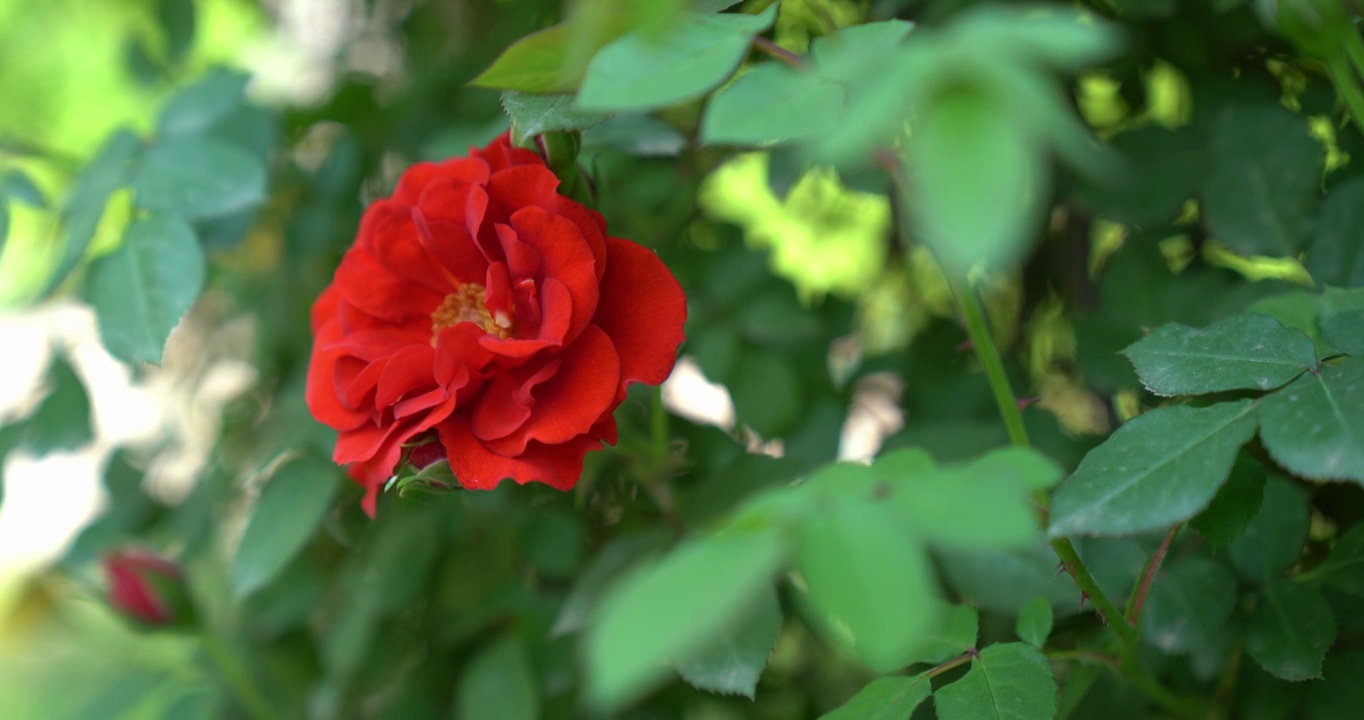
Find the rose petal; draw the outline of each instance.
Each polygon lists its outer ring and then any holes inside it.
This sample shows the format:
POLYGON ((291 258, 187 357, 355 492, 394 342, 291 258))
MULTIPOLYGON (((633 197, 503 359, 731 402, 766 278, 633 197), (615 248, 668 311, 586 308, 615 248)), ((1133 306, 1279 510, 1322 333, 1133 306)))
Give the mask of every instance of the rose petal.
POLYGON ((474 184, 486 184, 491 171, 486 162, 476 157, 453 158, 442 163, 422 162, 413 165, 403 172, 393 194, 393 199, 409 205, 416 203, 421 193, 430 182, 438 178, 455 179, 474 184))
POLYGON ((662 261, 651 251, 635 243, 617 238, 608 238, 608 263, 601 287, 601 299, 593 322, 610 336, 621 359, 621 397, 627 384, 638 382, 657 385, 667 379, 675 363, 677 348, 682 341, 687 311, 685 297, 678 282, 662 261))
POLYGON ((442 220, 432 220, 426 217, 420 209, 413 207, 410 213, 419 241, 428 254, 438 264, 444 275, 451 280, 448 290, 467 282, 479 282, 486 270, 488 262, 464 226, 460 223, 442 220))
POLYGON ((533 394, 535 388, 551 378, 560 370, 561 362, 557 359, 550 359, 545 362, 529 364, 504 372, 494 377, 485 390, 471 416, 471 429, 475 436, 486 441, 505 437, 518 429, 530 418, 535 401, 533 394))
POLYGON ((556 190, 560 183, 556 175, 544 165, 527 164, 493 172, 488 183, 488 193, 493 202, 502 207, 509 216, 519 209, 534 206, 551 212, 558 203, 556 190))
POLYGON ((607 259, 605 235, 606 224, 602 215, 566 197, 556 195, 556 202, 551 208, 554 212, 571 220, 578 226, 590 249, 596 262, 595 269, 598 280, 600 280, 605 271, 607 259))
POLYGON ((598 304, 599 290, 592 253, 578 226, 565 218, 536 207, 529 207, 516 211, 512 217, 511 223, 521 241, 536 249, 541 255, 543 277, 557 279, 566 285, 572 299, 572 317, 563 342, 572 342, 592 318, 598 304))
POLYGON ((387 408, 409 393, 415 390, 424 390, 435 385, 434 370, 434 360, 435 350, 428 344, 408 345, 393 355, 382 372, 374 402, 378 408, 387 408))
POLYGON ((584 454, 601 447, 601 441, 586 434, 564 444, 549 446, 539 443, 531 443, 522 454, 516 457, 506 457, 491 451, 471 433, 467 420, 460 416, 455 416, 437 426, 441 441, 446 449, 451 469, 462 486, 471 489, 492 489, 504 479, 509 478, 520 484, 540 482, 562 490, 571 489, 581 476, 584 454))
POLYGON ((335 385, 336 366, 345 353, 337 349, 333 341, 341 335, 336 321, 321 326, 309 364, 305 394, 305 401, 311 414, 320 422, 336 429, 348 429, 356 427, 367 419, 364 414, 358 414, 344 405, 338 396, 335 385))
POLYGON ((362 218, 357 237, 357 244, 369 249, 379 264, 394 275, 419 285, 442 296, 450 291, 455 280, 427 249, 419 235, 413 220, 413 207, 387 200, 379 200, 368 208, 362 218))
POLYGON ((345 302, 377 318, 397 322, 429 316, 445 300, 443 296, 388 271, 369 251, 359 247, 353 247, 344 257, 336 273, 335 284, 339 289, 345 302))
POLYGON ((560 356, 561 365, 554 377, 533 390, 534 402, 529 419, 514 432, 499 440, 482 436, 490 450, 505 455, 520 455, 532 440, 552 444, 563 443, 590 430, 613 404, 620 384, 620 361, 610 339, 596 326, 588 326, 578 340, 566 348, 560 356))

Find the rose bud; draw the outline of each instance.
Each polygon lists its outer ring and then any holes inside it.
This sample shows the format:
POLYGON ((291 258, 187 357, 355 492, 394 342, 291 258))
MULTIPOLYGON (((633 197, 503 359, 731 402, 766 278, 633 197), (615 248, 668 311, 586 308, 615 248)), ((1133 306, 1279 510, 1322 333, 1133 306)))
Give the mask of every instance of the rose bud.
POLYGON ((121 614, 147 626, 162 627, 187 625, 193 622, 193 611, 184 582, 183 572, 177 564, 153 554, 136 550, 121 550, 106 554, 101 561, 108 585, 108 603, 121 614))
POLYGON ((519 483, 540 482, 565 491, 575 486, 582 472, 584 454, 616 441, 615 413, 631 383, 660 384, 672 371, 686 316, 686 300, 676 279, 655 253, 630 241, 608 236, 603 216, 560 194, 558 179, 536 151, 512 147, 506 133, 486 147, 440 163, 419 163, 404 171, 391 197, 376 200, 364 213, 355 241, 311 311, 313 346, 308 374, 307 403, 314 417, 339 432, 333 457, 366 492, 362 507, 373 516, 378 492, 393 475, 408 448, 434 439, 420 459, 446 458, 456 481, 467 489, 491 489, 507 478, 519 483))

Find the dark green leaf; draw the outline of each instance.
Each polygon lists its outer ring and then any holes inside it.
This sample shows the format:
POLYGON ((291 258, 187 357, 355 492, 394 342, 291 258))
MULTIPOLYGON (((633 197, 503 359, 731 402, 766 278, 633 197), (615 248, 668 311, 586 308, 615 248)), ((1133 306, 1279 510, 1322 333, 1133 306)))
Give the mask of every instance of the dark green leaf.
POLYGON ((1157 126, 1146 126, 1120 133, 1110 142, 1124 165, 1124 172, 1107 183, 1082 186, 1079 191, 1081 201, 1096 211, 1117 221, 1143 225, 1169 222, 1177 217, 1186 200, 1194 194, 1202 183, 1202 176, 1207 166, 1205 147, 1202 136, 1190 128, 1172 130, 1157 126))
POLYGON ((982 718, 998 718, 1002 720, 1053 720, 1057 710, 1057 686, 1050 664, 1042 653, 1030 645, 1022 643, 995 644, 981 651, 978 658, 972 661, 970 670, 959 680, 937 690, 934 694, 934 702, 939 720, 978 720, 982 718))
POLYGON ((932 692, 931 682, 924 674, 908 677, 887 677, 877 678, 865 686, 847 702, 834 710, 821 716, 819 720, 908 720, 913 712, 932 692))
MULTIPOLYGON (((10 199, 18 201, 35 208, 46 208, 47 204, 43 193, 27 174, 17 169, 12 168, 0 177, 0 207, 5 205, 5 199, 10 199)), ((0 232, 2 238, 4 232, 0 232)))
POLYGON ((1364 178, 1356 177, 1333 187, 1322 202, 1316 224, 1314 238, 1307 254, 1306 266, 1317 284, 1350 287, 1364 286, 1364 178))
POLYGON ((574 96, 568 94, 546 95, 535 95, 513 91, 502 93, 502 106, 512 122, 513 143, 522 143, 538 134, 554 131, 569 131, 586 129, 599 123, 607 116, 600 114, 579 111, 573 108, 574 96))
POLYGON ((38 457, 56 451, 71 451, 89 444, 94 437, 91 422, 89 397, 82 381, 61 352, 55 352, 47 376, 48 393, 31 417, 24 422, 20 445, 38 457))
POLYGON ((1045 595, 1061 614, 1071 614, 1081 609, 1079 592, 1069 577, 1057 571, 1059 560, 1049 546, 1041 542, 1025 551, 977 551, 969 552, 938 548, 935 553, 941 560, 939 564, 949 583, 962 599, 983 610, 1015 616, 1027 601, 1037 594, 1045 595))
POLYGON ((1353 358, 1336 365, 1323 366, 1319 372, 1305 373, 1292 383, 1264 398, 1260 411, 1262 441, 1275 461, 1297 475, 1320 480, 1352 480, 1364 484, 1364 359, 1353 358))
POLYGON ((1274 676, 1291 681, 1298 681, 1321 677, 1322 660, 1336 636, 1336 624, 1330 607, 1317 591, 1309 586, 1289 580, 1270 582, 1265 587, 1255 611, 1248 623, 1245 634, 1245 650, 1259 665, 1274 676))
POLYGON ((692 8, 695 12, 708 13, 719 12, 739 3, 743 0, 692 0, 691 4, 692 8))
POLYGON ((906 167, 912 198, 910 202, 922 236, 948 274, 963 274, 978 264, 1007 271, 1021 260, 1034 233, 1041 211, 1039 199, 1047 194, 1045 174, 1036 140, 1020 130, 1015 119, 999 99, 981 88, 964 87, 941 94, 917 110, 916 125, 908 140, 906 167))
POLYGON ((1169 564, 1152 579, 1141 621, 1143 637, 1148 643, 1167 653, 1185 654, 1210 643, 1230 617, 1236 597, 1236 580, 1223 566, 1206 558, 1194 556, 1169 564))
POLYGON ((714 639, 701 651, 676 664, 678 672, 689 684, 705 691, 729 695, 741 695, 754 700, 757 684, 777 640, 781 625, 782 615, 775 589, 769 589, 748 617, 720 638, 714 639))
POLYGON ((708 104, 701 126, 701 139, 708 144, 760 145, 766 143, 821 135, 833 126, 842 114, 843 91, 838 85, 807 72, 799 72, 781 63, 771 62, 757 66, 717 92, 708 104))
POLYGON ((1364 683, 1359 682, 1364 675, 1364 650, 1333 653, 1326 659, 1322 674, 1323 682, 1309 684, 1308 697, 1309 716, 1314 720, 1354 720, 1364 705, 1364 683))
POLYGON ((1275 477, 1269 479, 1264 491, 1264 499, 1261 510, 1243 534, 1230 545, 1230 555, 1236 567, 1249 578, 1261 583, 1268 582, 1298 561, 1309 530, 1310 510, 1307 497, 1301 489, 1289 481, 1275 477))
POLYGON ((718 637, 744 619, 768 587, 787 555, 783 534, 774 529, 737 532, 689 541, 658 563, 623 581, 603 600, 585 639, 589 699, 605 711, 618 707, 666 673, 668 661, 700 651, 710 639, 718 637))
POLYGON ((801 530, 797 566, 807 586, 811 610, 816 620, 838 640, 855 649, 865 664, 873 670, 886 671, 902 666, 936 624, 935 612, 939 607, 932 568, 919 542, 892 504, 885 503, 848 502, 831 504, 806 520, 801 530))
POLYGON ((1324 562, 1312 571, 1312 575, 1326 585, 1364 599, 1364 524, 1357 524, 1337 539, 1329 555, 1324 562))
POLYGON ((1250 399, 1198 408, 1177 406, 1154 409, 1124 424, 1111 437, 1085 457, 1073 475, 1058 487, 1051 505, 1050 532, 1053 537, 1073 535, 1125 535, 1157 530, 1188 519, 1207 506, 1227 477, 1239 448, 1255 434, 1255 405, 1250 399))
POLYGON ((1197 530, 1216 548, 1229 544, 1242 534, 1259 513, 1262 504, 1267 474, 1265 468, 1243 452, 1238 456, 1227 480, 1207 508, 1190 521, 1190 525, 1197 530))
POLYGON ((514 636, 509 636, 484 649, 470 661, 459 678, 454 718, 496 718, 510 720, 536 720, 540 715, 538 687, 521 644, 514 636))
POLYGON ((161 139, 147 152, 139 169, 134 184, 139 206, 181 215, 189 219, 207 218, 250 207, 264 198, 266 186, 266 169, 260 160, 238 145, 214 138, 195 135, 180 135, 161 139))
POLYGON ((1266 390, 1283 385, 1316 364, 1316 356, 1311 339, 1300 331, 1285 327, 1275 319, 1264 315, 1240 314, 1199 329, 1176 323, 1163 325, 1122 352, 1132 361, 1143 384, 1153 393, 1166 396, 1203 394, 1239 389, 1266 390))
POLYGON ((62 211, 63 244, 62 253, 42 293, 45 296, 51 294, 80 264, 94 236, 110 196, 113 192, 131 181, 132 164, 140 148, 138 138, 126 129, 114 132, 80 173, 70 191, 62 211))
POLYGON ((1023 605, 1017 618, 1015 628, 1017 636, 1022 640, 1038 648, 1045 646, 1047 639, 1051 632, 1054 619, 1052 606, 1045 596, 1038 595, 1033 597, 1023 605))
POLYGON ((339 484, 335 465, 306 455, 281 467, 264 487, 256 503, 232 564, 233 591, 239 597, 244 597, 267 585, 298 553, 313 535, 314 531, 330 509, 339 484))
POLYGON ((86 280, 86 295, 96 311, 104 344, 116 356, 129 363, 150 362, 159 364, 167 337, 197 298, 204 280, 204 260, 191 228, 182 220, 168 215, 153 213, 136 221, 129 227, 119 249, 91 264, 86 280))
POLYGON ((196 20, 196 3, 192 0, 157 0, 157 16, 166 37, 167 57, 170 63, 177 64, 183 60, 192 46, 195 34, 196 20))
POLYGON ((164 136, 179 135, 193 135, 202 133, 240 105, 244 99, 243 93, 250 76, 238 71, 221 68, 216 69, 172 97, 161 114, 158 125, 158 133, 164 136))
POLYGON ((1292 256, 1302 249, 1309 237, 1324 158, 1322 147, 1309 135, 1305 118, 1276 104, 1256 106, 1232 104, 1224 107, 1213 125, 1211 166, 1204 183, 1202 208, 1206 222, 1217 239, 1242 253, 1277 256, 1292 256))
POLYGON ((1337 348, 1353 356, 1364 356, 1364 288, 1345 290, 1329 287, 1325 291, 1321 301, 1320 326, 1324 339, 1337 348))
POLYGON ((585 110, 607 112, 655 109, 693 99, 718 86, 736 70, 747 51, 753 36, 771 25, 776 15, 775 4, 760 15, 685 13, 662 38, 651 38, 643 31, 630 32, 601 49, 590 63, 577 100, 578 107, 585 110))

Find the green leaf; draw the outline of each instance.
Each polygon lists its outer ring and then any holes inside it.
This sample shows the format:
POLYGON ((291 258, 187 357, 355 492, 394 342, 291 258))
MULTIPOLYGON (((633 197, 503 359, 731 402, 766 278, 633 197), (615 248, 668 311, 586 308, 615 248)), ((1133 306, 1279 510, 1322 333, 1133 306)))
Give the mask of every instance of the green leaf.
POLYGON ((982 650, 964 677, 934 692, 934 702, 939 720, 978 720, 982 718, 997 718, 1001 720, 1052 720, 1056 715, 1058 690, 1050 664, 1042 653, 1030 645, 1022 643, 995 644, 982 650))
POLYGON ((979 629, 979 615, 976 609, 969 605, 962 604, 947 606, 941 613, 940 620, 920 643, 911 661, 936 664, 957 656, 976 645, 979 629))
POLYGON ((1038 595, 1033 597, 1023 605, 1017 618, 1015 628, 1017 636, 1024 641, 1038 648, 1045 646, 1047 639, 1051 632, 1054 618, 1051 604, 1045 596, 1038 595))
POLYGON ((259 159, 238 145, 214 138, 197 135, 177 135, 161 139, 147 151, 134 182, 138 204, 143 207, 181 215, 189 219, 201 219, 225 214, 250 207, 264 198, 266 186, 266 168, 259 159))
POLYGON ((1310 684, 1308 692, 1309 716, 1314 720, 1353 720, 1364 705, 1364 684, 1358 681, 1364 675, 1364 651, 1354 650, 1346 652, 1335 652, 1325 660, 1322 682, 1310 684))
POLYGON ((110 196, 116 190, 130 182, 133 163, 140 148, 138 138, 126 129, 114 132, 80 173, 70 191, 62 211, 61 220, 63 240, 62 253, 41 295, 48 296, 80 265, 95 234, 110 196))
POLYGON ((705 13, 713 13, 722 11, 734 5, 738 4, 742 0, 692 0, 691 5, 692 9, 696 12, 705 13))
POLYGON ((562 605, 549 634, 554 637, 577 632, 587 626, 590 614, 601 598, 626 569, 642 558, 665 547, 669 536, 664 530, 620 536, 599 550, 592 559, 586 569, 582 571, 562 605))
POLYGON ((1125 171, 1101 183, 1087 184, 1077 189, 1081 202, 1097 212, 1116 221, 1144 226, 1168 223, 1175 219, 1186 201, 1198 191, 1207 165, 1205 143, 1201 134, 1189 127, 1172 130, 1155 125, 1148 125, 1120 133, 1111 140, 1111 145, 1118 154, 1125 171))
POLYGON ((163 136, 180 135, 196 135, 204 132, 243 103, 245 88, 250 78, 246 73, 219 67, 176 94, 167 104, 161 114, 158 124, 158 133, 163 136))
MULTIPOLYGON (((26 173, 11 167, 0 179, 0 207, 4 207, 6 198, 16 200, 34 208, 47 208, 47 203, 43 193, 26 173)), ((4 232, 0 229, 0 238, 4 232)))
POLYGON ((917 111, 916 124, 908 139, 906 169, 912 196, 910 203, 923 238, 949 274, 962 275, 978 264, 1007 271, 1020 262, 1035 231, 1041 212, 1040 198, 1048 193, 1039 150, 1032 136, 1020 131, 1011 113, 998 99, 980 88, 961 87, 942 93, 917 111))
POLYGON ((1266 671, 1284 680, 1297 681, 1321 677, 1322 662, 1336 635, 1336 623, 1330 607, 1317 591, 1309 586, 1289 580, 1280 580, 1266 585, 1257 606, 1246 627, 1245 646, 1247 653, 1266 671))
POLYGON ((806 520, 800 532, 797 567, 806 584, 812 615, 834 638, 852 648, 869 668, 884 672, 902 666, 936 625, 937 595, 932 568, 918 541, 893 505, 887 503, 845 502, 831 503, 806 520))
POLYGON ((1164 324, 1122 352, 1132 361, 1143 384, 1154 394, 1166 396, 1204 394, 1239 389, 1266 390, 1283 385, 1316 364, 1316 355, 1311 338, 1299 331, 1285 327, 1275 319, 1264 315, 1240 314, 1220 321, 1201 329, 1175 323, 1164 324))
POLYGON ((1245 254, 1287 256, 1299 253, 1309 238, 1324 159, 1322 147, 1310 135, 1304 118, 1276 104, 1255 106, 1233 104, 1224 107, 1213 125, 1211 163, 1203 191, 1202 215, 1216 239, 1245 254))
POLYGON ((1055 572, 1060 561, 1048 545, 1039 541, 1034 547, 1019 551, 961 551, 944 548, 934 551, 940 559, 939 565, 951 586, 963 600, 982 610, 1016 616, 1027 601, 1039 594, 1046 596, 1055 608, 1066 615, 1081 609, 1079 592, 1068 576, 1055 572))
POLYGON ((573 106, 574 96, 569 94, 545 95, 535 95, 513 91, 502 93, 502 106, 512 122, 513 143, 520 144, 542 133, 554 131, 572 131, 585 129, 593 126, 605 119, 606 115, 577 111, 573 106))
POLYGON ((540 715, 539 690, 523 648, 515 636, 508 636, 483 650, 470 661, 459 678, 454 718, 494 718, 509 720, 536 720, 540 715))
POLYGON ((902 474, 886 472, 887 463, 881 461, 875 466, 893 492, 893 500, 910 523, 913 530, 935 545, 967 549, 1024 549, 1038 540, 1037 520, 1031 497, 1034 490, 1054 484, 1063 472, 1043 456, 1031 450, 1012 449, 988 454, 968 466, 902 474))
POLYGON ((910 677, 895 676, 877 678, 865 686, 848 701, 834 710, 821 716, 819 720, 908 720, 914 711, 932 693, 932 685, 926 675, 920 674, 910 677))
POLYGON ((167 60, 173 64, 180 63, 192 47, 196 28, 196 5, 193 1, 179 0, 157 0, 156 7, 157 17, 166 38, 167 60))
POLYGON ((1227 477, 1240 447, 1256 433, 1255 405, 1250 399, 1202 407, 1174 406, 1149 411, 1123 425, 1101 445, 1086 455, 1073 475, 1059 486, 1052 500, 1050 533, 1053 538, 1074 535, 1129 535, 1161 529, 1190 518, 1207 506, 1227 477))
POLYGON ((1020 60, 1037 62, 1065 70, 1073 70, 1108 58, 1121 49, 1122 38, 1117 27, 1084 10, 1037 7, 1010 8, 997 6, 982 6, 964 15, 954 28, 971 47, 996 48, 1005 53, 1016 54, 1020 60))
POLYGON ((1197 530, 1216 548, 1226 546, 1242 534, 1259 513, 1262 504, 1267 476, 1265 468, 1243 452, 1238 456, 1227 480, 1207 508, 1190 521, 1190 525, 1197 530))
POLYGON ((36 410, 24 423, 19 445, 37 456, 43 456, 56 451, 71 451, 89 444, 94 438, 91 422, 89 397, 82 381, 63 354, 54 352, 47 374, 48 393, 36 410))
POLYGON ((1336 365, 1323 366, 1319 372, 1306 373, 1284 388, 1265 397, 1260 408, 1261 438, 1266 448, 1275 461, 1296 475, 1319 480, 1351 480, 1364 484, 1364 359, 1352 359, 1336 365))
POLYGON ((1328 286, 1325 291, 1321 300, 1320 327, 1325 340, 1337 348, 1353 356, 1364 356, 1364 288, 1345 290, 1328 286))
POLYGON ((468 83, 472 86, 498 90, 511 90, 532 93, 565 93, 577 90, 586 72, 587 62, 599 48, 617 37, 626 28, 623 23, 594 38, 594 47, 574 48, 574 33, 571 25, 565 22, 528 35, 518 40, 504 50, 487 69, 468 83))
POLYGON ((753 68, 717 92, 708 104, 701 125, 700 138, 707 144, 761 145, 765 143, 820 136, 834 126, 842 115, 844 92, 838 85, 808 72, 799 72, 781 63, 769 62, 753 68))
POLYGON ((819 76, 844 84, 856 84, 866 79, 866 70, 870 64, 894 54, 898 46, 914 28, 914 23, 902 20, 887 20, 843 28, 818 38, 811 43, 810 50, 811 64, 819 76))
POLYGON ((3 252, 8 234, 9 224, 9 213, 8 204, 0 197, 0 252, 3 252))
POLYGON ((590 63, 577 100, 579 109, 602 112, 648 110, 677 104, 700 96, 724 82, 737 68, 748 50, 753 36, 769 27, 775 18, 777 9, 774 4, 760 15, 686 13, 660 38, 651 38, 642 31, 631 32, 605 46, 590 63))
POLYGON ((664 675, 669 661, 701 651, 710 640, 730 630, 750 613, 783 563, 786 553, 784 537, 777 529, 759 529, 688 541, 660 562, 621 582, 602 602, 585 639, 588 700, 604 711, 615 709, 664 675))
POLYGON ((278 575, 310 540, 315 530, 329 511, 339 486, 336 467, 330 463, 305 455, 280 467, 263 489, 254 507, 232 563, 233 591, 237 597, 245 597, 265 586, 278 575))
POLYGON ((1264 499, 1261 510, 1243 534, 1230 545, 1229 552, 1234 565, 1249 578, 1261 583, 1269 582, 1298 561, 1308 534, 1310 522, 1310 506, 1305 493, 1290 481, 1275 477, 1269 479, 1264 491, 1264 499))
POLYGON ((1356 524, 1337 539, 1329 555, 1324 562, 1312 571, 1312 576, 1319 579, 1325 585, 1364 599, 1364 524, 1356 524))
POLYGON ((86 296, 96 311, 104 345, 117 357, 131 364, 142 362, 159 363, 167 337, 197 298, 204 282, 204 260, 191 228, 182 219, 153 212, 130 225, 118 250, 93 262, 86 277, 86 296))
POLYGON ((1226 623, 1231 614, 1236 598, 1236 580, 1223 565, 1203 557, 1194 556, 1169 564, 1152 579, 1141 620, 1143 640, 1165 652, 1172 654, 1185 654, 1212 642, 1216 634, 1226 623))
POLYGON ((1318 285, 1333 285, 1343 287, 1364 287, 1364 178, 1355 177, 1334 186, 1321 203, 1312 243, 1308 250, 1305 265, 1318 285))
POLYGON ((782 622, 782 615, 775 588, 763 595, 749 617, 716 641, 712 642, 701 651, 676 664, 676 668, 683 679, 696 688, 714 693, 745 696, 751 700, 755 698, 756 686, 776 643, 782 622))

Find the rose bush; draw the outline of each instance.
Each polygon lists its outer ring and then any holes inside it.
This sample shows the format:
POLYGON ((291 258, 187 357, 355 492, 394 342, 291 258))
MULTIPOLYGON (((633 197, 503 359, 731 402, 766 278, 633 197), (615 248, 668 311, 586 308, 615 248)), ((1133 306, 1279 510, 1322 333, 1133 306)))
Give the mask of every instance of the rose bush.
POLYGON ((423 465, 444 458, 463 487, 488 490, 505 478, 569 489, 579 480, 585 453, 616 441, 614 414, 632 382, 659 384, 671 373, 687 309, 680 285, 653 252, 630 241, 607 236, 603 216, 557 193, 558 180, 536 152, 512 147, 505 133, 484 149, 440 163, 419 163, 403 173, 392 196, 376 202, 365 211, 356 240, 312 309, 313 346, 306 398, 313 416, 339 432, 333 459, 367 490, 362 506, 373 515, 378 490, 403 460, 404 449, 418 444, 413 462, 423 465))

